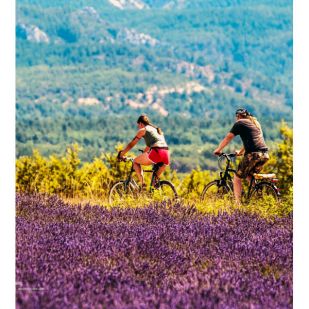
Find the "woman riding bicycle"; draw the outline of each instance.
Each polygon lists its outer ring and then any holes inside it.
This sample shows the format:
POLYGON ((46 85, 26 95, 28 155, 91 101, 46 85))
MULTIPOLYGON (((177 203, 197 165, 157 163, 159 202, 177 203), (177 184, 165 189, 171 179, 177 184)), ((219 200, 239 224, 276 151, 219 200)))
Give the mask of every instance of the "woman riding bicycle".
POLYGON ((222 141, 214 152, 215 155, 219 155, 224 147, 229 144, 229 143, 235 136, 240 135, 243 143, 243 148, 235 153, 239 156, 244 154, 244 157, 238 167, 237 172, 234 176, 233 187, 236 202, 239 204, 242 190, 242 179, 246 178, 249 182, 252 174, 260 172, 265 163, 269 160, 268 149, 265 143, 261 126, 257 119, 244 108, 236 109, 236 121, 230 131, 222 141))
POLYGON ((162 130, 158 127, 152 124, 149 119, 146 115, 141 115, 137 121, 138 130, 136 135, 130 143, 126 146, 124 150, 120 151, 118 155, 121 158, 138 143, 141 138, 144 138, 146 145, 143 153, 138 156, 134 159, 134 169, 143 188, 144 182, 143 171, 140 165, 151 165, 157 163, 162 163, 162 165, 157 172, 157 176, 159 177, 170 163, 170 158, 167 144, 164 137, 162 130))

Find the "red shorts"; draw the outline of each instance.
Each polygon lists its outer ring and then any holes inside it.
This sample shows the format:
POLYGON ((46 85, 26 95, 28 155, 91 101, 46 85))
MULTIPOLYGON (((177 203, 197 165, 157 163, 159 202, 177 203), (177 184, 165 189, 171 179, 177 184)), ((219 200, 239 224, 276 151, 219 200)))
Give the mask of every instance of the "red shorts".
POLYGON ((153 149, 152 148, 148 156, 150 160, 154 162, 155 163, 163 162, 165 165, 169 165, 170 164, 170 160, 169 151, 168 149, 156 148, 153 149))

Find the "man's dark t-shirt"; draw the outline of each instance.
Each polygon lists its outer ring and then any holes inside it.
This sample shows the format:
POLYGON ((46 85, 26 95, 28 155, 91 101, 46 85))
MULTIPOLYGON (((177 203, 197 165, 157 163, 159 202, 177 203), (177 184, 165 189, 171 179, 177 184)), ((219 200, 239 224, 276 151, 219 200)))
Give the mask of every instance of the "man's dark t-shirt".
POLYGON ((240 135, 241 138, 244 145, 245 151, 245 153, 264 151, 267 151, 268 149, 266 145, 264 140, 262 131, 258 128, 248 119, 241 119, 236 122, 235 123, 230 131, 232 133, 236 136, 236 135, 240 135))

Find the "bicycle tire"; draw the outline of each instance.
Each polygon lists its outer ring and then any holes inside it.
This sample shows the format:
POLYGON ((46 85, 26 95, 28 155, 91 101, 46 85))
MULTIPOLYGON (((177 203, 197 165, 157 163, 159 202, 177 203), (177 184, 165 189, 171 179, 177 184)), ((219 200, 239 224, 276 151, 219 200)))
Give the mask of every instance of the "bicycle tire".
POLYGON ((228 195, 232 195, 230 196, 231 198, 232 196, 233 191, 231 189, 227 184, 221 185, 219 180, 214 180, 207 184, 204 188, 201 195, 201 201, 206 201, 204 200, 212 201, 225 198, 225 197, 229 197, 228 195))
POLYGON ((131 182, 127 184, 127 181, 117 181, 111 188, 109 192, 109 203, 110 205, 123 202, 125 199, 130 198, 136 198, 137 193, 131 182))
POLYGON ((274 186, 274 185, 268 182, 261 182, 255 185, 255 187, 250 195, 249 201, 252 202, 262 202, 263 200, 268 203, 273 203, 271 202, 278 204, 280 201, 278 192, 274 186))
POLYGON ((166 180, 161 180, 163 181, 159 181, 159 183, 153 191, 153 198, 161 201, 170 201, 174 200, 178 198, 178 195, 176 190, 174 186, 171 182, 166 180))

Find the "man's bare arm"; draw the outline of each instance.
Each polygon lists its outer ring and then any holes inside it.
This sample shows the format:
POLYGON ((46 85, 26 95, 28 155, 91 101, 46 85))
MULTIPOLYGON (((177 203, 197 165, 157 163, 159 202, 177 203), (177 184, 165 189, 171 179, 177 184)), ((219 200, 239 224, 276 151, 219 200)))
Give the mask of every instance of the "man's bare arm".
POLYGON ((214 152, 215 155, 219 155, 226 145, 230 144, 228 143, 236 136, 232 133, 230 131, 220 143, 216 150, 214 152))
POLYGON ((245 151, 245 149, 243 146, 241 149, 236 151, 236 155, 239 156, 243 155, 245 151))

